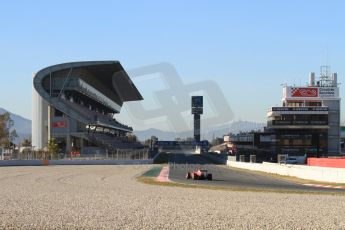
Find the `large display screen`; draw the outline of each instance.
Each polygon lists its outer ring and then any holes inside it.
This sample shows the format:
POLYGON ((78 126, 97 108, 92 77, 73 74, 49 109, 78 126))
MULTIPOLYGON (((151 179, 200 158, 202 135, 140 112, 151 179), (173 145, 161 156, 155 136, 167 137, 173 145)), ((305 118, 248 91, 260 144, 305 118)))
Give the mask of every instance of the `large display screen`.
POLYGON ((203 96, 192 96, 192 108, 195 107, 193 108, 203 107, 203 96))
POLYGON ((203 108, 201 107, 202 108, 198 107, 193 107, 192 110, 192 114, 203 114, 203 108))

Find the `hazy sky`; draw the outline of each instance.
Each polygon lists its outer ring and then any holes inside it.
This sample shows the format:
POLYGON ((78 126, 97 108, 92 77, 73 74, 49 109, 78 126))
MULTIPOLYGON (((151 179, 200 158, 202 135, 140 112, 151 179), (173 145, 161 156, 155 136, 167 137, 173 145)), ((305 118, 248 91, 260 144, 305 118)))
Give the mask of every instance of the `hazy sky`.
MULTIPOLYGON (((13 0, 0 2, 0 106, 31 119, 31 104, 32 74, 47 66, 64 62, 88 60, 119 60, 126 69, 139 68, 165 62, 174 67, 185 84, 189 84, 206 81, 213 81, 221 88, 233 113, 233 118, 261 122, 266 121, 266 110, 271 106, 280 105, 282 83, 295 84, 305 84, 311 71, 318 72, 321 65, 330 64, 333 72, 337 72, 341 83, 345 74, 345 1, 290 1, 142 1, 54 1, 17 1, 13 0)), ((155 100, 151 95, 162 87, 158 80, 149 85, 145 80, 136 79, 138 87, 144 97, 148 106, 155 100)), ((345 92, 342 86, 341 95, 345 92)))

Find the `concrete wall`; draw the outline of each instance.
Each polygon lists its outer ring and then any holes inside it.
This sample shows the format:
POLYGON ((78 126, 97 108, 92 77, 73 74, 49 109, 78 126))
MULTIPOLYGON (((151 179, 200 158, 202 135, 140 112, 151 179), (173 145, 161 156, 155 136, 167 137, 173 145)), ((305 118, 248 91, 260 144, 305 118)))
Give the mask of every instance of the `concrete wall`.
POLYGON ((3 166, 42 166, 44 165, 42 160, 3 160, 5 161, 0 161, 0 167, 3 166))
POLYGON ((249 163, 241 162, 227 161, 227 165, 233 167, 251 170, 264 172, 286 176, 290 176, 299 178, 304 179, 317 181, 324 182, 341 183, 345 183, 345 168, 332 168, 311 166, 299 165, 282 165, 274 163, 270 163, 266 162, 262 163, 249 163))

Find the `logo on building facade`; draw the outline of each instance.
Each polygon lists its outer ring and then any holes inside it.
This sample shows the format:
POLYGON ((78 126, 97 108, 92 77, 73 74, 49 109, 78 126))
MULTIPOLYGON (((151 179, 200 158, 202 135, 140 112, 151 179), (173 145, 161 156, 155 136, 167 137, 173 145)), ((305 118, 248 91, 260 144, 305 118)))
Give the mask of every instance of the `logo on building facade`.
POLYGON ((52 128, 67 128, 68 127, 66 122, 62 120, 60 121, 58 121, 52 122, 52 128))
POLYGON ((332 87, 326 88, 326 87, 324 88, 319 88, 319 96, 323 98, 330 97, 335 97, 337 93, 336 92, 336 88, 332 87))
POLYGON ((318 97, 318 88, 292 88, 291 91, 291 97, 318 97))

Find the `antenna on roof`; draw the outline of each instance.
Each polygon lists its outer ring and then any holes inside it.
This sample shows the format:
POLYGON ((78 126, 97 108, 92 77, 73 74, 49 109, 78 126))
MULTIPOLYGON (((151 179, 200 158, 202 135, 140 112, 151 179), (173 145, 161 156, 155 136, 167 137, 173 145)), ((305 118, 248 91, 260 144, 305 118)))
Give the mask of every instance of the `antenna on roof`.
POLYGON ((326 65, 327 66, 321 66, 320 69, 320 86, 323 87, 332 87, 337 86, 337 73, 331 73, 331 69, 330 66, 326 65))

